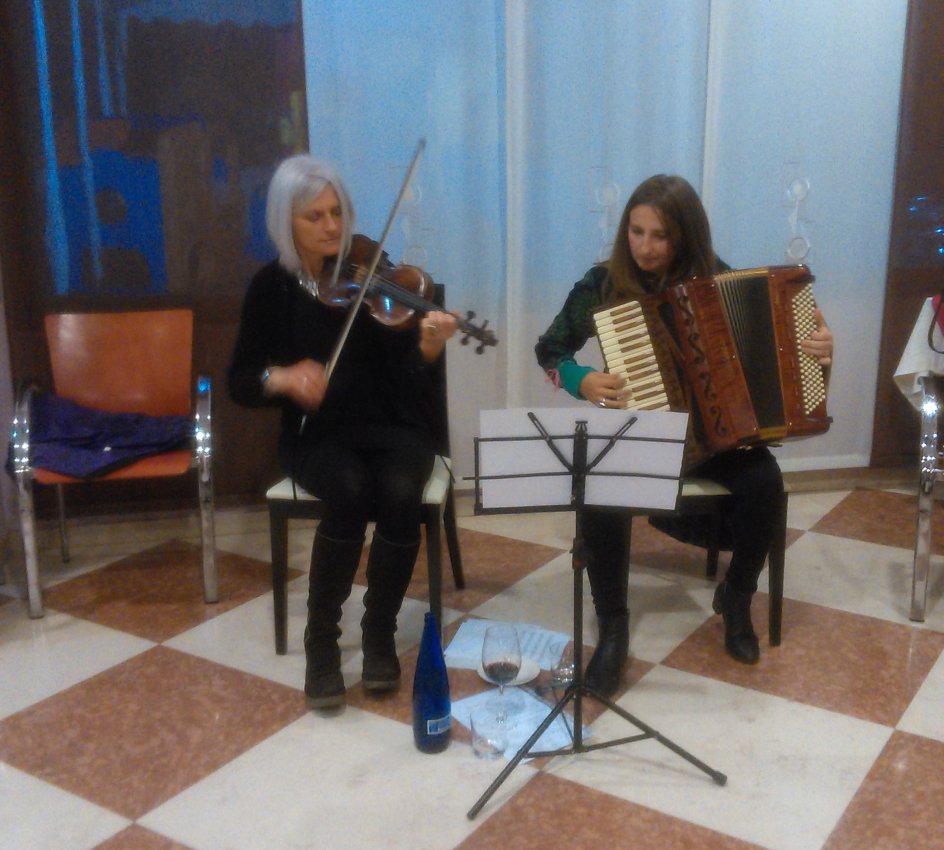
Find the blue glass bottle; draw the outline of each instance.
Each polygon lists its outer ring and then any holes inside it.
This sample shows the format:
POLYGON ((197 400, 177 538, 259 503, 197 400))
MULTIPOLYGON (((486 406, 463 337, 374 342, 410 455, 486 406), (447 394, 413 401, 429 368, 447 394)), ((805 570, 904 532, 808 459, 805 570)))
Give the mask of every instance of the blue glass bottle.
POLYGON ((418 749, 427 753, 439 753, 448 746, 451 732, 451 705, 447 672, 435 616, 431 611, 425 614, 424 629, 418 655, 413 685, 413 726, 415 743, 418 749))

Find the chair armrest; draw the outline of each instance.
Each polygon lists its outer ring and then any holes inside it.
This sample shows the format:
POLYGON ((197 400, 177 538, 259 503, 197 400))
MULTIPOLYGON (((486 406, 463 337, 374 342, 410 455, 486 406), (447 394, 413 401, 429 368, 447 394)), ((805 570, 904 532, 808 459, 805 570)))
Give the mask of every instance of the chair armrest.
POLYGON ((212 457, 212 423, 211 418, 212 396, 212 382, 208 376, 199 376, 197 380, 195 403, 194 426, 194 465, 198 467, 200 476, 204 481, 208 481, 210 477, 210 465, 212 457))

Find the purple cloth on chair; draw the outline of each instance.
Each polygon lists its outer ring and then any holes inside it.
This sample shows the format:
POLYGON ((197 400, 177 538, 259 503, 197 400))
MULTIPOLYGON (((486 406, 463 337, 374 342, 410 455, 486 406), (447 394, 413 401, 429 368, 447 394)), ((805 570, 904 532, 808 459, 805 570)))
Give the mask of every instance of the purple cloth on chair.
POLYGON ((79 478, 92 479, 146 457, 186 447, 194 432, 193 418, 178 415, 158 416, 128 413, 111 413, 84 407, 54 395, 37 393, 32 396, 30 432, 32 466, 79 478))

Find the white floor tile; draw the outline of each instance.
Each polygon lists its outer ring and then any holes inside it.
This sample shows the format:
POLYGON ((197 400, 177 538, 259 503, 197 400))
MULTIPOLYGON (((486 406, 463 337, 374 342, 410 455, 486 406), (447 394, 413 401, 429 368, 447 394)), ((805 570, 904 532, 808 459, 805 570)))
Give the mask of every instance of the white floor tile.
POLYGON ((714 581, 635 568, 630 573, 629 603, 630 607, 630 656, 655 663, 660 662, 713 614, 711 604, 716 585, 714 581))
MULTIPOLYGON (((911 550, 885 546, 808 531, 786 550, 785 595, 791 598, 910 625, 918 625, 909 620, 911 596, 913 554, 911 550)), ((924 626, 944 632, 944 574, 937 569, 933 574, 924 626)))
POLYGON ((788 503, 788 513, 787 526, 794 529, 807 530, 811 528, 842 501, 848 494, 849 490, 815 492, 791 493, 788 503))
POLYGON ((0 718, 5 717, 145 651, 155 644, 149 641, 50 610, 41 619, 29 619, 25 609, 17 604, 0 606, 0 718))
MULTIPOLYGON (((271 594, 265 594, 167 641, 164 645, 299 689, 303 686, 305 666, 303 637, 307 614, 307 575, 289 582, 288 607, 287 654, 283 656, 275 655, 274 620, 271 594)), ((343 607, 341 625, 342 670, 348 687, 360 680, 362 660, 360 619, 363 613, 363 587, 355 585, 351 596, 343 607)), ((396 635, 397 651, 402 652, 418 644, 421 638, 427 604, 408 597, 401 608, 396 635)), ((444 611, 444 619, 448 623, 458 616, 457 612, 444 611)))
MULTIPOLYGON (((233 850, 257 850, 262 847, 303 850, 383 848, 387 850, 439 850, 456 846, 489 815, 488 806, 474 822, 465 815, 499 771, 495 763, 476 760, 469 746, 453 742, 443 754, 427 755, 415 750, 410 726, 349 708, 337 716, 325 717, 312 712, 142 818, 139 823, 199 850, 223 847, 233 850)), ((496 807, 519 789, 533 774, 529 767, 519 767, 495 797, 496 807)))
POLYGON ((130 821, 5 764, 0 764, 0 850, 90 850, 129 825, 130 821))
MULTIPOLYGON (((550 769, 559 776, 739 838, 776 850, 819 850, 890 735, 889 728, 659 666, 649 673, 618 702, 620 706, 704 763, 727 776, 727 784, 721 788, 709 776, 654 739, 558 759, 550 769)), ((614 740, 635 733, 637 727, 610 712, 592 726, 596 741, 614 740)))
POLYGON ((898 729, 944 742, 944 680, 944 655, 940 655, 918 692, 898 723, 898 729))
POLYGON ((479 516, 459 517, 456 522, 460 527, 528 542, 569 550, 573 544, 575 528, 575 514, 571 512, 536 512, 523 514, 492 514, 479 516))

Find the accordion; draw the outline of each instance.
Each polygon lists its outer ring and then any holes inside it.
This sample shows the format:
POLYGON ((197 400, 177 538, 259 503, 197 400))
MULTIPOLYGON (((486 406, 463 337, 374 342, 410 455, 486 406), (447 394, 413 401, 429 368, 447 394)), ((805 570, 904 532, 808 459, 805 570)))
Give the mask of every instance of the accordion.
POLYGON ((825 370, 816 358, 802 352, 798 345, 816 330, 812 289, 813 275, 801 264, 732 271, 710 277, 694 278, 667 288, 661 293, 596 311, 593 318, 607 371, 624 376, 630 395, 625 406, 643 410, 685 410, 698 413, 703 440, 710 452, 825 433, 831 421, 827 415, 825 370))

